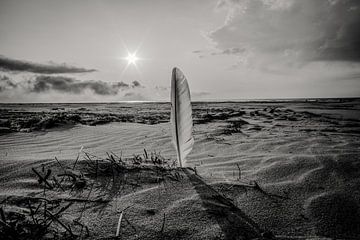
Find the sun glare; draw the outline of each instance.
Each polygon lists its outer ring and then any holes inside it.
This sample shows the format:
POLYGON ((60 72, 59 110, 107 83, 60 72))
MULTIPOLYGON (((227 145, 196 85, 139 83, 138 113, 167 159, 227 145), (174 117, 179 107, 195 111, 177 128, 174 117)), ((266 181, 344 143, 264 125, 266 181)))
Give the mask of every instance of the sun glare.
POLYGON ((139 59, 136 55, 135 53, 128 53, 128 56, 125 58, 128 62, 128 64, 132 64, 136 65, 137 60, 139 60, 139 59))

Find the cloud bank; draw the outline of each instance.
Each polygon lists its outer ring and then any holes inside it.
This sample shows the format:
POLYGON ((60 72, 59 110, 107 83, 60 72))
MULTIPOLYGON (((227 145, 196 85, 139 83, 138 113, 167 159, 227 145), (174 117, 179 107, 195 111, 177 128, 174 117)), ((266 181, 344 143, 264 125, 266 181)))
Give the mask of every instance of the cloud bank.
POLYGON ((287 64, 302 63, 317 61, 339 61, 360 62, 360 1, 354 0, 249 0, 220 0, 216 8, 228 10, 228 15, 224 25, 209 33, 208 37, 219 51, 210 55, 217 55, 222 54, 239 56, 239 63, 248 64, 263 62, 279 61, 287 64))
MULTIPOLYGON (((80 80, 72 77, 49 75, 38 75, 25 77, 16 75, 6 75, 0 75, 0 102, 96 102, 129 101, 169 101, 170 87, 148 86, 144 86, 138 81, 134 81, 130 83, 118 82, 107 82, 99 80, 80 80)), ((193 100, 199 100, 206 99, 210 93, 206 92, 192 92, 193 100)))
POLYGON ((101 95, 116 95, 120 89, 129 88, 128 84, 121 82, 113 83, 109 83, 97 80, 97 81, 92 80, 88 80, 82 81, 67 77, 59 76, 45 76, 41 75, 36 77, 34 81, 29 81, 30 85, 29 89, 30 91, 39 93, 43 92, 47 92, 51 90, 68 93, 76 94, 84 92, 86 90, 91 90, 94 94, 101 95))
POLYGON ((85 91, 89 90, 93 93, 99 95, 116 95, 121 90, 133 88, 137 88, 142 87, 140 83, 136 81, 133 82, 131 86, 129 84, 122 82, 115 82, 111 83, 98 80, 79 80, 69 77, 60 76, 42 75, 36 76, 35 78, 20 82, 15 81, 5 75, 0 77, 0 92, 20 88, 25 92, 44 93, 52 91, 56 91, 61 93, 76 94, 84 93, 85 91))
POLYGON ((18 86, 16 82, 12 81, 8 76, 4 75, 5 76, 0 76, 0 93, 4 91, 9 90, 16 88, 18 87, 16 86, 18 86))
POLYGON ((117 82, 110 82, 99 80, 93 80, 78 78, 73 74, 78 73, 86 73, 96 71, 91 69, 78 68, 66 65, 55 65, 51 64, 47 65, 34 63, 26 61, 16 60, 0 56, 0 91, 0 102, 37 102, 41 101, 48 102, 95 101, 110 101, 133 100, 147 100, 146 94, 144 95, 144 88, 139 81, 133 81, 129 84, 121 81, 117 82))
POLYGON ((81 73, 92 72, 97 71, 94 69, 90 69, 80 68, 63 64, 62 65, 54 64, 42 64, 21 60, 17 60, 5 57, 0 55, 0 70, 2 71, 15 72, 27 72, 45 74, 53 74, 76 73, 81 73))

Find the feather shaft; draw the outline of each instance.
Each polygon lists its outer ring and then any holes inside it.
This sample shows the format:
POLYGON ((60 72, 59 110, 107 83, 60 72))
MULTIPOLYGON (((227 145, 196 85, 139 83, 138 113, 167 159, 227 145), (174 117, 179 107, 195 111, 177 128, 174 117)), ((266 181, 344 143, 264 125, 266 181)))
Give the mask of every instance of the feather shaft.
POLYGON ((178 68, 174 68, 172 72, 171 91, 171 119, 173 139, 173 143, 175 147, 177 153, 177 157, 180 167, 184 167, 185 163, 185 159, 192 149, 193 144, 192 127, 193 127, 191 103, 190 92, 187 80, 182 72, 178 68))

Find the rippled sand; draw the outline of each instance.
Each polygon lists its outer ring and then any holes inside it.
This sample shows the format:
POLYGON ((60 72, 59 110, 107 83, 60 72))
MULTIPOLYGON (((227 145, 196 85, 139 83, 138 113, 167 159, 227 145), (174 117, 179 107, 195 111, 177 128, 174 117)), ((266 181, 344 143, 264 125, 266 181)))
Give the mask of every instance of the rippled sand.
MULTIPOLYGON (((206 182, 232 200, 234 204, 263 228, 270 230, 279 236, 317 236, 355 238, 360 236, 360 127, 357 108, 340 108, 338 104, 331 108, 323 109, 321 104, 306 104, 298 105, 282 103, 282 107, 257 104, 237 106, 246 112, 241 119, 247 122, 237 132, 224 131, 229 128, 229 119, 225 121, 219 120, 204 124, 194 125, 195 146, 188 158, 189 166, 195 167, 206 182), (237 186, 240 183, 250 183, 255 180, 267 194, 237 186)), ((53 160, 55 156, 61 160, 75 159, 81 147, 92 154, 105 157, 106 152, 112 151, 118 155, 127 156, 143 153, 143 149, 160 152, 165 158, 174 159, 175 153, 171 143, 170 123, 151 125, 132 123, 110 123, 105 125, 95 126, 76 125, 66 129, 55 129, 45 132, 13 133, 0 136, 1 180, 2 195, 9 194, 9 190, 22 194, 16 188, 24 189, 19 185, 8 183, 12 175, 29 181, 31 174, 19 174, 19 166, 23 169, 49 160, 53 160)), ((179 200, 172 200, 165 206, 167 214, 187 214, 177 210, 192 202, 200 200, 198 193, 187 186, 179 200)), ((144 199, 139 202, 145 206, 156 205, 144 199)), ((150 188, 149 195, 140 195, 145 199, 154 193, 150 188)), ((212 233, 214 240, 217 233, 212 233)), ((126 201, 137 201, 131 198, 126 201)), ((190 219, 195 222, 200 219, 190 219)), ((231 120, 237 121, 239 117, 231 120)))

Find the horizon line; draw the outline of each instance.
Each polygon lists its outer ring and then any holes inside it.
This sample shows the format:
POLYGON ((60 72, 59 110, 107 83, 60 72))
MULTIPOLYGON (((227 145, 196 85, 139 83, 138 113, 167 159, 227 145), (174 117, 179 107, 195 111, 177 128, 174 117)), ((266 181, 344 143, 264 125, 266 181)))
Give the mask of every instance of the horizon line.
MULTIPOLYGON (((195 100, 190 102, 194 103, 215 102, 221 102, 219 103, 228 102, 282 102, 286 102, 299 101, 304 102, 304 101, 327 100, 342 100, 350 99, 354 100, 356 99, 360 99, 360 95, 356 97, 304 97, 298 98, 300 97, 284 98, 260 98, 238 99, 213 99, 195 100)), ((99 102, 94 101, 68 102, 0 102, 0 104, 89 104, 93 103, 98 104, 104 104, 109 103, 107 104, 126 103, 171 103, 167 100, 132 100, 130 101, 111 101, 105 102, 97 101, 99 102)))

